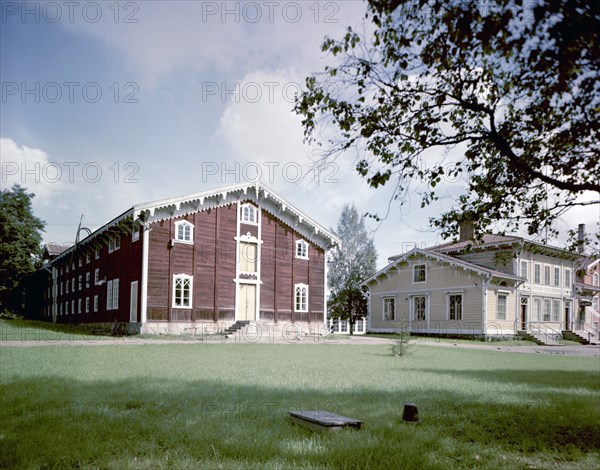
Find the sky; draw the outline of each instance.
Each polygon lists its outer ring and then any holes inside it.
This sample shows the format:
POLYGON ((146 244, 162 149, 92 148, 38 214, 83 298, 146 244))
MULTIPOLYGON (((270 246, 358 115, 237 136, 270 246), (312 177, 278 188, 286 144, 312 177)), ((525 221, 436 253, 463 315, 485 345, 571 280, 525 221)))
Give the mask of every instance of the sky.
MULTIPOLYGON (((19 183, 35 194, 33 205, 35 214, 46 222, 45 242, 73 243, 81 216, 83 226, 94 230, 135 204, 259 180, 325 227, 334 228, 344 204, 354 204, 360 213, 374 212, 387 217, 380 223, 366 219, 379 253, 378 267, 384 267, 389 256, 442 242, 438 232, 429 227, 429 218, 452 206, 465 181, 445 181, 440 190, 441 199, 436 205, 421 209, 418 187, 412 188, 409 203, 402 207, 390 199, 393 187, 374 190, 355 173, 352 154, 319 168, 317 152, 303 142, 301 118, 293 112, 294 95, 301 90, 306 77, 333 62, 320 48, 325 35, 340 39, 348 26, 360 29, 367 5, 361 0, 232 2, 154 0, 150 1, 101 1, 1 2, 0 37, 0 129, 1 189, 19 183)), ((582 211, 570 211, 557 226, 565 234, 581 223, 594 228, 599 215, 582 211)))

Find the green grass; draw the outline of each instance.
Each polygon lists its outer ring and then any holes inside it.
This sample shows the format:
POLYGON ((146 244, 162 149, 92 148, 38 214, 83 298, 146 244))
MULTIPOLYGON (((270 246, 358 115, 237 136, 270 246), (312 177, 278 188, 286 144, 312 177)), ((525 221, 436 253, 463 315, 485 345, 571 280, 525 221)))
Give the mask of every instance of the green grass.
POLYGON ((439 348, 413 345, 408 356, 397 358, 389 356, 389 346, 266 344, 209 344, 200 342, 180 345, 147 345, 0 347, 0 467, 19 468, 365 468, 596 468, 600 465, 600 376, 597 358, 501 353, 496 351, 439 348), (314 433, 289 423, 287 409, 323 409, 365 421, 362 430, 326 434, 314 433), (403 401, 418 403, 421 422, 413 425, 401 421, 403 401))
POLYGON ((98 327, 92 324, 72 325, 21 319, 22 318, 12 319, 13 320, 0 319, 0 341, 39 342, 69 341, 78 340, 92 341, 113 339, 115 338, 110 336, 109 331, 96 332, 98 327))

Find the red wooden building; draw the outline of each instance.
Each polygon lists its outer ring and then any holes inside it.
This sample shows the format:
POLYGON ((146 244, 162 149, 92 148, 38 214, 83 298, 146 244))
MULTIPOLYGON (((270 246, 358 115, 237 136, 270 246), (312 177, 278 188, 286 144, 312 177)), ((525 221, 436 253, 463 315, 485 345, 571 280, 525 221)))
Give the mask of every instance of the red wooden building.
POLYGON ((48 262, 45 270, 47 277, 40 314, 43 319, 56 322, 89 323, 127 322, 141 332, 184 331, 201 323, 228 326, 239 320, 261 321, 279 324, 292 322, 324 323, 325 319, 326 252, 340 241, 334 235, 267 188, 256 182, 134 206, 48 262))

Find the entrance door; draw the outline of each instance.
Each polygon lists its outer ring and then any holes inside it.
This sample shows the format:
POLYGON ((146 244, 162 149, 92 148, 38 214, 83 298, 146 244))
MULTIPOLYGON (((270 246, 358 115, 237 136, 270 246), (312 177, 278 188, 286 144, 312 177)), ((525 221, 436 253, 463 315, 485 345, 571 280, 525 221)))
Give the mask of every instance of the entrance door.
POLYGON ((521 330, 524 331, 526 330, 527 316, 527 304, 522 304, 521 307, 520 324, 521 322, 521 330))
POLYGON ((565 302, 565 330, 571 331, 571 313, 570 302, 566 301, 568 302, 565 302))
POLYGON ((256 292, 257 286, 253 284, 240 284, 238 293, 239 297, 238 300, 238 315, 237 319, 240 320, 252 321, 256 320, 256 292))
POLYGON ((138 299, 138 281, 134 281, 131 283, 130 300, 130 323, 137 323, 138 299))

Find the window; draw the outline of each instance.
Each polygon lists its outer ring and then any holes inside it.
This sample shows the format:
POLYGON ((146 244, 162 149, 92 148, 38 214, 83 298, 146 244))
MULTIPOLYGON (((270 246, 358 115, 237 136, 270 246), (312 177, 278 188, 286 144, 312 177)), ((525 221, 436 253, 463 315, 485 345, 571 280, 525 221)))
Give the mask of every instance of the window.
POLYGON ((175 222, 175 240, 179 242, 189 243, 193 243, 193 230, 194 226, 187 221, 183 220, 184 221, 179 221, 175 222))
POLYGON ((551 285, 550 272, 550 266, 546 265, 544 267, 544 284, 548 286, 551 285))
POLYGON ((528 262, 526 261, 521 261, 521 270, 520 274, 522 278, 528 279, 529 278, 528 271, 528 262))
POLYGON ((545 322, 550 321, 551 317, 551 300, 549 299, 544 299, 543 302, 543 321, 545 322))
POLYGON ((99 268, 96 268, 94 272, 94 285, 98 285, 100 281, 100 277, 99 268))
POLYGON ((63 304, 61 303, 59 307, 59 315, 62 315, 63 313, 63 304))
POLYGON ((257 244, 253 243, 243 242, 239 242, 240 256, 240 272, 245 273, 257 273, 257 244))
POLYGON ((84 257, 80 256, 78 258, 78 267, 81 267, 83 264, 83 258, 84 257))
POLYGON ((107 299, 106 310, 117 310, 119 307, 119 279, 115 279, 107 282, 107 299))
POLYGON ((571 270, 569 269, 565 269, 565 288, 571 288, 571 270))
POLYGON ((386 321, 394 321, 395 319, 395 298, 384 298, 383 309, 383 320, 386 321))
POLYGON ((296 258, 307 259, 308 259, 308 244, 307 242, 303 240, 298 240, 300 241, 296 241, 296 247, 295 254, 296 258))
POLYGON ((98 295, 94 295, 94 299, 93 310, 94 312, 98 312, 99 306, 99 297, 98 295))
POLYGON ((85 302, 85 313, 89 313, 90 302, 90 298, 88 297, 86 297, 85 302))
POLYGON ((67 302, 69 301, 65 302, 65 315, 68 315, 69 313, 69 302, 67 302))
POLYGON ((71 281, 71 291, 73 292, 77 291, 75 289, 75 278, 73 277, 71 281))
POLYGON ((498 294, 497 301, 497 307, 496 318, 499 320, 506 320, 507 308, 507 295, 505 294, 498 294))
POLYGON ((109 239, 108 244, 108 253, 111 253, 120 249, 121 243, 120 237, 118 237, 114 236, 109 239))
POLYGON ((560 317, 560 300, 553 300, 552 303, 552 321, 554 322, 558 322, 560 317))
POLYGON ((308 312, 308 286, 304 284, 295 284, 295 312, 308 312))
POLYGON ((79 275, 78 278, 78 290, 81 291, 83 287, 83 279, 82 275, 79 275))
POLYGON ((597 273, 593 273, 592 278, 592 285, 598 287, 599 285, 600 280, 599 279, 599 274, 597 273))
POLYGON ((61 280, 60 285, 60 295, 63 295, 63 283, 61 280))
POLYGON ((135 242, 139 240, 140 234, 140 227, 136 225, 135 225, 132 232, 132 242, 135 242))
POLYGON ((88 288, 90 287, 91 274, 92 273, 88 272, 86 274, 86 283, 85 287, 88 288))
POLYGON ((595 296, 592 301, 592 305, 593 309, 597 312, 600 312, 600 297, 596 296, 595 296))
POLYGON ((426 321, 426 296, 419 296, 414 298, 414 317, 416 321, 426 321))
POLYGON ((553 279, 555 288, 556 287, 560 287, 560 267, 555 267, 554 270, 554 277, 553 279))
POLYGON ((91 261, 91 255, 88 251, 86 254, 86 264, 89 264, 91 261))
POLYGON ((448 318, 451 320, 462 320, 462 308, 463 304, 462 300, 462 294, 449 294, 448 299, 448 318))
POLYGON ((426 280, 426 265, 424 264, 421 264, 413 266, 413 283, 418 283, 425 282, 426 280))
POLYGON ((95 258, 97 261, 100 257, 100 247, 96 247, 95 250, 95 258))
POLYGON ((184 275, 175 275, 174 278, 173 290, 174 288, 173 297, 173 307, 178 308, 190 308, 192 305, 192 276, 184 275))
POLYGON ((72 300, 71 303, 71 314, 75 314, 76 313, 75 306, 75 300, 72 300))
POLYGON ((250 204, 246 204, 241 207, 241 222, 256 224, 257 222, 257 208, 250 204))
POLYGON ((533 317, 533 321, 540 321, 541 315, 541 299, 535 297, 534 302, 533 317))
POLYGON ((69 280, 65 281, 65 286, 66 294, 70 293, 69 292, 69 281, 67 281, 69 280))
POLYGON ((534 283, 539 284, 541 284, 541 265, 536 263, 534 266, 534 283))
POLYGON ((77 313, 82 313, 82 300, 80 297, 78 300, 78 309, 77 313))

